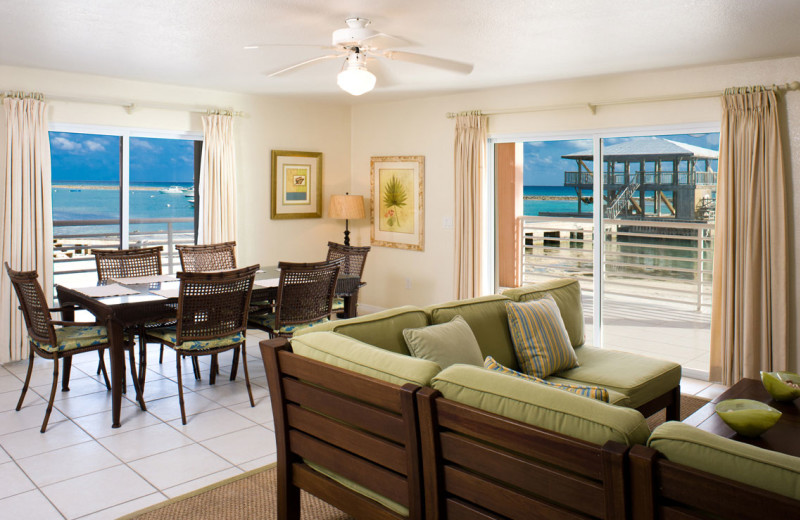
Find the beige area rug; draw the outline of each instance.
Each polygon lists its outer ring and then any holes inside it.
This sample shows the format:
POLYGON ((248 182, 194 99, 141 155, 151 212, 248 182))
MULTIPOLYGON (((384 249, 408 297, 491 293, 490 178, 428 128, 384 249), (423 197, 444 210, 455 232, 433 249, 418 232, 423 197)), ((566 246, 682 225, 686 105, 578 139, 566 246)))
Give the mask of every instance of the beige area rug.
MULTIPOLYGON (((124 517, 123 520, 139 519, 144 520, 172 520, 176 519, 209 520, 229 519, 268 520, 277 520, 276 478, 277 474, 276 465, 272 464, 231 478, 192 492, 152 506, 124 517)), ((301 492, 301 518, 309 520, 342 520, 352 518, 330 505, 305 492, 301 492)), ((681 420, 686 418, 709 401, 686 395, 681 395, 681 420)), ((651 430, 665 421, 665 413, 663 410, 646 419, 651 430)))
MULTIPOLYGON (((149 507, 124 517, 120 520, 140 519, 145 520, 171 520, 180 519, 203 520, 237 519, 258 520, 277 520, 277 476, 276 463, 231 478, 149 507)), ((307 520, 343 520, 352 518, 339 510, 309 494, 301 491, 301 518, 307 520)))
MULTIPOLYGON (((709 400, 692 396, 681 394, 680 421, 684 420, 700 408, 709 402, 709 400)), ((647 418, 648 425, 652 431, 657 426, 665 422, 666 413, 664 409, 647 418)))

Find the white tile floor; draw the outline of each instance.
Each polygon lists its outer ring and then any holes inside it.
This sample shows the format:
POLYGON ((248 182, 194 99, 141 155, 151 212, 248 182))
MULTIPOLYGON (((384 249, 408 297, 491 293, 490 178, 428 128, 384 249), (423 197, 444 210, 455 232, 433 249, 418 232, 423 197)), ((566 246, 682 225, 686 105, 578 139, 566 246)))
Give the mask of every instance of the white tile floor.
MULTIPOLYGON (((39 434, 52 374, 52 362, 37 358, 32 384, 21 411, 14 411, 28 363, 12 363, 0 368, 0 518, 51 519, 111 519, 275 461, 276 451, 272 413, 258 342, 267 336, 252 329, 248 334, 247 348, 248 364, 256 407, 250 408, 240 366, 238 381, 228 381, 230 355, 220 356, 221 373, 214 388, 208 385, 208 360, 201 358, 202 382, 193 380, 190 363, 184 363, 185 400, 188 424, 181 425, 173 351, 165 351, 165 364, 158 366, 158 345, 151 345, 145 394, 148 410, 143 413, 133 402, 132 388, 123 400, 122 428, 110 428, 110 394, 95 374, 98 358, 92 354, 78 355, 74 361, 69 392, 63 393, 59 389, 47 432, 39 434)), ((703 381, 683 378, 682 392, 712 399, 726 388, 703 381)))
POLYGON ((143 412, 134 404, 132 387, 123 398, 122 428, 110 428, 111 395, 95 374, 98 358, 93 354, 78 355, 74 359, 69 392, 58 391, 46 434, 39 433, 52 378, 52 361, 37 358, 31 384, 21 411, 15 410, 28 362, 11 363, 0 368, 0 518, 51 519, 111 519, 275 461, 276 447, 266 378, 257 343, 267 336, 262 332, 253 329, 248 332, 247 359, 256 407, 250 408, 240 364, 236 382, 229 382, 231 354, 220 355, 221 372, 214 387, 208 385, 208 358, 200 358, 203 380, 198 382, 192 376, 190 363, 183 363, 183 378, 188 425, 181 425, 174 352, 167 349, 163 366, 158 364, 158 345, 150 345, 145 393, 148 410, 143 412))

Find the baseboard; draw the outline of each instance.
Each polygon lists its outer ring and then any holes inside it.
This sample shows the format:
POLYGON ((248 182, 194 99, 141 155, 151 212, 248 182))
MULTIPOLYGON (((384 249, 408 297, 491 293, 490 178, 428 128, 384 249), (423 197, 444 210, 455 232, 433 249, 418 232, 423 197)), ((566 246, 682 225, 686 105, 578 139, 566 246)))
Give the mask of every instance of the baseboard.
POLYGON ((705 381, 709 381, 709 371, 703 371, 698 369, 694 369, 682 367, 681 372, 682 377, 686 377, 700 380, 705 381))

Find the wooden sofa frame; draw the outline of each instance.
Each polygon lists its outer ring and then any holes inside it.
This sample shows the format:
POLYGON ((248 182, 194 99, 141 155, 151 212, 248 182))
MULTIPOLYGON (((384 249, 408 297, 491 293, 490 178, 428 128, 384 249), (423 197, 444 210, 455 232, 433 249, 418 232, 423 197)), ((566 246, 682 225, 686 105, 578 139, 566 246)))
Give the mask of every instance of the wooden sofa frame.
POLYGON ((259 342, 267 374, 275 425, 278 461, 278 518, 293 520, 300 519, 300 489, 305 490, 354 517, 377 520, 402 518, 423 519, 422 473, 420 465, 419 431, 415 396, 420 387, 412 384, 398 386, 294 354, 286 337, 259 342), (410 514, 406 517, 345 486, 312 468, 309 463, 318 465, 408 508, 410 514))
POLYGON ((511 519, 550 518, 594 518, 625 519, 627 514, 625 491, 627 486, 626 463, 627 446, 613 441, 600 446, 530 425, 446 399, 436 390, 424 387, 418 394, 425 489, 426 519, 511 519))
POLYGON ((670 462, 657 451, 646 446, 636 445, 629 451, 631 518, 635 520, 672 519, 699 519, 707 520, 725 518, 741 520, 761 520, 765 518, 796 518, 800 501, 765 490, 676 463, 670 462))

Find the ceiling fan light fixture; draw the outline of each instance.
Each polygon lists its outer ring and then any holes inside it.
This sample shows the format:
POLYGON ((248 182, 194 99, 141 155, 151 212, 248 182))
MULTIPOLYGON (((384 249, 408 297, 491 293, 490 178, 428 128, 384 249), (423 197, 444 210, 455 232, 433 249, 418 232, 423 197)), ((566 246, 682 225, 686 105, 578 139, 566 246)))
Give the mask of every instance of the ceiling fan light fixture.
POLYGON ((340 72, 337 77, 337 83, 340 88, 351 95, 358 96, 370 91, 374 88, 376 81, 375 75, 370 72, 365 68, 349 68, 340 72))
POLYGON ((356 50, 350 53, 345 62, 343 70, 337 75, 337 83, 340 88, 351 95, 358 96, 370 91, 374 88, 376 81, 376 77, 366 67, 364 55, 356 50))

